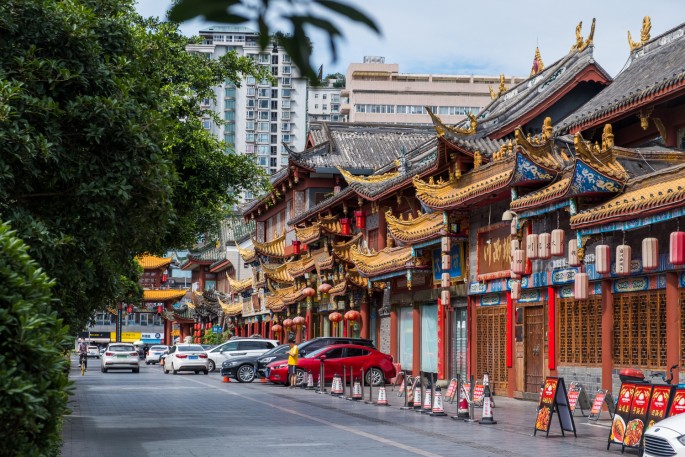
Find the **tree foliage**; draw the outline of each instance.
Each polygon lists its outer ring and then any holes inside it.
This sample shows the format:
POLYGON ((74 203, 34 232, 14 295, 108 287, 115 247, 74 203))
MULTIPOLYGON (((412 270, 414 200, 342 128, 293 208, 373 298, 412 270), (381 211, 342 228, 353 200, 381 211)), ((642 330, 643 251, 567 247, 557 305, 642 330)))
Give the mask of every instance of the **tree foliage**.
POLYGON ((6 0, 0 3, 0 196, 0 219, 7 220, 28 245, 30 254, 56 282, 54 290, 60 315, 75 328, 82 328, 94 310, 114 305, 117 301, 140 295, 135 286, 139 272, 134 257, 144 252, 157 252, 190 245, 199 234, 214 231, 242 189, 256 191, 266 183, 263 173, 248 157, 224 154, 225 146, 202 128, 200 100, 213 97, 212 86, 248 73, 263 77, 251 61, 232 54, 215 61, 184 51, 188 40, 180 35, 175 25, 140 18, 133 10, 132 0, 6 0))
POLYGON ((340 29, 330 18, 337 17, 359 23, 380 34, 380 30, 375 21, 356 8, 345 2, 330 0, 306 0, 302 1, 286 0, 217 0, 208 1, 186 0, 177 0, 169 14, 170 20, 180 22, 202 16, 209 21, 232 24, 255 23, 260 35, 260 44, 263 50, 268 46, 270 38, 277 22, 289 23, 290 30, 279 41, 294 63, 313 85, 317 85, 320 81, 311 60, 311 49, 308 31, 319 30, 328 37, 329 46, 334 62, 337 58, 338 42, 344 37, 340 29))

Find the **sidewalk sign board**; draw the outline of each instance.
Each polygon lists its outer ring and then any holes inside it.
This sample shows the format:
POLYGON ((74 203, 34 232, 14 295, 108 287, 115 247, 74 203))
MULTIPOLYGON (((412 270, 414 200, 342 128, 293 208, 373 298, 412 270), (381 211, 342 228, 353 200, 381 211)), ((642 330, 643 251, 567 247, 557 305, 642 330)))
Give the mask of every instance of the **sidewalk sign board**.
POLYGON ((557 377, 547 377, 544 385, 537 412, 534 433, 535 436, 538 431, 544 431, 548 437, 553 415, 556 412, 558 416, 563 437, 565 431, 571 431, 577 436, 572 414, 569 405, 567 390, 563 378, 557 377))
POLYGON ((641 444, 647 418, 653 387, 651 384, 636 384, 633 399, 628 417, 625 426, 624 436, 623 440, 622 451, 626 448, 639 448, 641 444))
POLYGON ((611 444, 617 444, 623 446, 623 442, 625 437, 626 423, 629 416, 633 400, 636 385, 632 383, 622 383, 619 393, 615 412, 607 445, 607 450, 609 449, 611 444))
POLYGON ((670 403, 673 396, 673 386, 667 385, 654 385, 648 412, 645 429, 646 430, 656 423, 668 416, 667 415, 670 403))
POLYGON ((590 410, 591 404, 590 406, 589 400, 585 391, 581 385, 577 382, 571 382, 568 392, 569 407, 573 415, 574 414, 577 406, 579 406, 583 417, 587 417, 586 410, 590 410))
POLYGON ((606 391, 599 389, 596 394, 588 417, 588 420, 598 421, 600 417, 602 410, 604 404, 606 404, 610 415, 610 418, 613 419, 615 410, 614 402, 610 391, 606 391))
POLYGON ((677 387, 673 394, 673 399, 669 410, 668 417, 680 414, 685 412, 685 388, 677 387))
POLYGON ((457 391, 458 382, 456 378, 452 378, 449 383, 444 397, 444 401, 452 403, 454 402, 454 398, 457 391))

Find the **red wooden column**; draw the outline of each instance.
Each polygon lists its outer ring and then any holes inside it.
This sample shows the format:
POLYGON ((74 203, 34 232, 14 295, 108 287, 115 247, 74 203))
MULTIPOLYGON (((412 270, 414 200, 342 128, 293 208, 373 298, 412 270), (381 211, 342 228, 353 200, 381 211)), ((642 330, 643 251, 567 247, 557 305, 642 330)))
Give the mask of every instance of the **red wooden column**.
POLYGON ((308 340, 312 339, 312 338, 313 316, 311 306, 308 306, 306 312, 305 318, 306 326, 306 340, 308 340))
MULTIPOLYGON (((675 272, 668 272, 666 275, 666 328, 667 368, 676 365, 680 366, 680 331, 681 313, 679 291, 679 273, 675 272)), ((674 379, 677 381, 679 374, 679 368, 674 369, 674 379)))
POLYGON ((369 299, 367 294, 363 292, 363 295, 360 306, 360 312, 361 326, 360 337, 368 339, 370 334, 369 323, 370 325, 369 316, 370 307, 369 304, 369 299))
POLYGON ((421 312, 418 305, 413 305, 412 315, 413 333, 413 349, 412 368, 413 376, 418 376, 420 371, 421 353, 421 312))
POLYGON ((556 313, 555 290, 552 286, 547 288, 548 294, 548 366, 551 376, 557 376, 556 357, 557 350, 556 337, 556 313))
POLYGON ((511 292, 506 292, 506 356, 507 378, 507 393, 508 397, 513 398, 516 384, 516 373, 513 361, 514 355, 514 341, 515 319, 515 313, 514 304, 511 297, 511 292))
POLYGON ((613 390, 612 383, 613 359, 613 338, 614 330, 613 307, 613 297, 611 287, 611 280, 602 280, 601 286, 602 290, 602 381, 602 389, 609 390, 613 390))
POLYGON ((266 321, 262 319, 261 324, 261 333, 264 338, 270 337, 267 334, 266 325, 266 321))

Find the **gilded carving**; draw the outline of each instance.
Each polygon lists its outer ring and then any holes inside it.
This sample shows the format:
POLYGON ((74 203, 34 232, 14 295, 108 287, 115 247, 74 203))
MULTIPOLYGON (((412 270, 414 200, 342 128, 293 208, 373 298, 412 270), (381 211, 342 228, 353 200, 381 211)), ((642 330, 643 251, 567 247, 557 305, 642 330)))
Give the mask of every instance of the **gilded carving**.
POLYGON ((633 42, 632 37, 630 31, 628 31, 628 42, 631 52, 642 47, 648 42, 650 38, 651 24, 651 20, 649 16, 645 16, 643 19, 642 27, 640 35, 640 42, 633 42))
POLYGON ((600 149, 599 145, 595 148, 583 139, 579 132, 574 136, 574 142, 577 160, 579 158, 594 169, 610 177, 624 182, 628 179, 628 175, 624 168, 617 160, 609 144, 613 144, 613 135, 610 127, 605 127, 602 142, 602 148, 600 149))
POLYGON ((336 166, 344 178, 349 184, 356 183, 366 184, 373 183, 381 183, 399 176, 399 172, 397 171, 385 173, 380 175, 360 176, 356 176, 338 166, 336 166))
POLYGON ((530 77, 534 76, 538 74, 543 71, 545 67, 541 57, 539 47, 536 47, 533 64, 531 70, 530 77))
POLYGON ((429 107, 425 107, 425 108, 432 120, 437 133, 439 137, 444 136, 445 132, 448 131, 454 134, 461 135, 472 135, 476 133, 477 127, 477 118, 471 113, 467 113, 467 117, 469 121, 469 127, 465 128, 461 128, 450 126, 445 125, 441 120, 429 107))
POLYGON ((595 18, 593 18, 590 33, 587 39, 584 40, 582 34, 582 20, 576 27, 576 41, 571 48, 571 51, 576 51, 580 52, 587 48, 588 46, 593 44, 593 40, 595 28, 595 18))

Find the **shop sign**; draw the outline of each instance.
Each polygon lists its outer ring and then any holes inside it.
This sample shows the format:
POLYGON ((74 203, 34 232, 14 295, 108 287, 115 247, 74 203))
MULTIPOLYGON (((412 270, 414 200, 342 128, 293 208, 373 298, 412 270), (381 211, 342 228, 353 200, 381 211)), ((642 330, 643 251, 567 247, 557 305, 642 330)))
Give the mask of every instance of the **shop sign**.
POLYGON ((141 333, 139 332, 122 332, 121 335, 121 341, 124 342, 132 342, 137 341, 141 339, 141 333))
POLYGON ((463 243, 453 243, 450 251, 451 261, 449 271, 442 270, 442 254, 441 249, 436 249, 432 251, 433 278, 436 283, 441 282, 443 272, 448 272, 450 275, 451 280, 458 280, 463 279, 464 264, 463 243))
POLYGON ((644 276, 640 277, 619 279, 614 281, 612 287, 612 291, 615 293, 642 291, 649 289, 649 284, 648 277, 644 276))
POLYGON ((575 279, 575 275, 578 269, 576 268, 566 268, 568 269, 554 270, 552 273, 552 284, 556 285, 559 284, 564 284, 573 283, 575 279))
MULTIPOLYGON (((511 262, 511 230, 510 223, 506 222, 479 228, 477 235, 477 280, 487 280, 508 277, 510 276, 511 262)), ((521 243, 525 246, 527 233, 524 233, 524 238, 521 243)), ((530 269, 529 262, 526 260, 528 272, 530 269)))
POLYGON ((481 306, 493 306, 498 305, 501 303, 501 299, 499 294, 487 294, 481 296, 481 306))
POLYGON ((171 333, 173 337, 180 337, 180 330, 178 329, 172 330, 172 333, 171 333))
POLYGON ((485 293, 487 290, 487 286, 485 283, 477 282, 475 283, 471 283, 469 287, 469 292, 472 294, 478 294, 485 293))
POLYGON ((574 296, 574 287, 572 286, 564 286, 559 289, 559 297, 562 298, 573 298, 574 296))
POLYGON ((541 299, 540 289, 535 289, 533 290, 525 290, 521 291, 521 295, 517 302, 521 303, 539 302, 541 299))
POLYGON ((157 333, 141 333, 141 339, 146 340, 144 339, 156 340, 160 340, 164 338, 164 333, 160 332, 155 332, 157 333))

